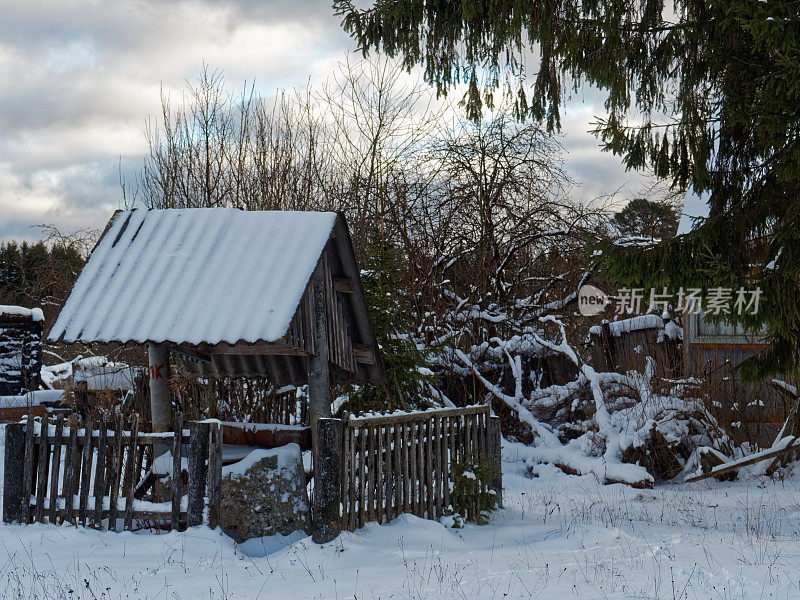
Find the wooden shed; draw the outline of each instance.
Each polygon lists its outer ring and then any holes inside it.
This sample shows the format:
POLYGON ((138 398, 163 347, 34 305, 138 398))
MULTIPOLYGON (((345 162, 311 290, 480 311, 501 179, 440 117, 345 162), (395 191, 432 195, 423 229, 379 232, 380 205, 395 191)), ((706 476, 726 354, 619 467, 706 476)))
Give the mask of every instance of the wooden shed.
MULTIPOLYGON (((330 413, 329 382, 381 383, 384 373, 345 219, 334 212, 250 211, 225 208, 176 209, 117 211, 110 221, 48 334, 49 342, 110 342, 147 344, 150 349, 150 397, 166 394, 167 352, 190 371, 204 377, 266 377, 276 385, 309 385, 312 410, 318 416, 330 413)), ((160 419, 154 404, 154 430, 160 419)))
MULTIPOLYGON (((702 313, 689 314, 684 313, 686 335, 683 356, 685 377, 697 377, 706 382, 707 392, 717 408, 718 417, 724 421, 735 423, 739 440, 756 440, 763 446, 770 446, 782 426, 791 408, 793 400, 780 386, 773 386, 766 382, 752 384, 743 382, 735 369, 737 365, 767 348, 768 343, 762 334, 746 331, 740 326, 723 322, 713 323, 706 320, 702 313)), ((797 384, 792 378, 787 376, 785 380, 790 384, 797 384)))

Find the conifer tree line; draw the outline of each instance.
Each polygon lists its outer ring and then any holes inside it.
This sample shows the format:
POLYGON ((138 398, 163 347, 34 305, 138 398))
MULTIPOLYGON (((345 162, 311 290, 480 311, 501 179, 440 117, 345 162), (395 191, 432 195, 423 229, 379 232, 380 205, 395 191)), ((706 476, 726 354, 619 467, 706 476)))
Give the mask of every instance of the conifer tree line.
POLYGON ((47 316, 52 316, 54 312, 66 298, 83 265, 85 257, 77 245, 73 243, 56 242, 18 243, 12 241, 0 245, 0 304, 42 308, 47 316))

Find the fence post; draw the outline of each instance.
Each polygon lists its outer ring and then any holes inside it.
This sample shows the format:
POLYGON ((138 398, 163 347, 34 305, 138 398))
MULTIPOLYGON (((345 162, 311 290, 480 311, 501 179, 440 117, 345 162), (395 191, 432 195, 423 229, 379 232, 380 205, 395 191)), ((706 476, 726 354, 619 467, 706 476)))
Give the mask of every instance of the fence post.
POLYGON ((17 522, 22 523, 26 522, 27 506, 29 499, 24 497, 25 493, 24 477, 25 439, 24 425, 20 423, 11 423, 6 425, 5 436, 5 448, 3 494, 3 523, 17 522))
POLYGON ((344 420, 329 418, 318 418, 316 422, 318 449, 315 457, 314 480, 312 538, 315 543, 327 543, 334 539, 341 529, 340 512, 343 466, 344 420))
POLYGON ((488 423, 488 442, 489 458, 493 463, 497 470, 496 474, 491 483, 490 489, 496 492, 498 499, 498 506, 502 509, 502 473, 501 450, 501 439, 500 418, 497 416, 490 416, 488 423))
POLYGON ((211 424, 210 429, 208 485, 209 527, 215 528, 219 522, 219 513, 221 497, 222 442, 222 432, 220 422, 211 424))
POLYGON ((206 460, 209 455, 209 441, 210 423, 192 423, 191 428, 191 435, 189 448, 188 465, 189 484, 187 514, 187 525, 190 527, 202 524, 205 505, 206 482, 208 471, 206 464, 206 460))

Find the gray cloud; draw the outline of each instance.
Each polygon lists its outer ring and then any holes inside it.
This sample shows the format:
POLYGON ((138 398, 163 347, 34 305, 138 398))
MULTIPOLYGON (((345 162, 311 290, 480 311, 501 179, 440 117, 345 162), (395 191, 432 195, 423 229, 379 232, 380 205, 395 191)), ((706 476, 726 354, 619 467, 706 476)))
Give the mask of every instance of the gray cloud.
MULTIPOLYGON (((337 62, 354 47, 327 2, 316 0, 244 0, 221 2, 143 0, 113 3, 5 0, 0 21, 0 239, 37 239, 40 233, 29 225, 51 222, 67 230, 85 226, 102 227, 113 210, 120 206, 119 165, 129 175, 140 167, 146 147, 144 133, 146 119, 159 113, 161 88, 178 99, 187 81, 196 78, 204 63, 222 70, 232 88, 239 88, 244 80, 255 81, 259 90, 268 94, 279 88, 302 87, 309 81, 321 83, 337 62)), ((579 194, 589 197, 610 192, 632 177, 621 169, 619 159, 599 154, 596 139, 585 132, 594 113, 583 106, 602 106, 591 93, 573 101, 564 124, 568 171, 581 185, 579 194)))
POLYGON ((195 78, 204 63, 223 70, 228 81, 254 80, 265 90, 304 85, 310 75, 320 80, 350 45, 326 2, 311 1, 173 2, 142 0, 133 2, 4 2, 0 24, 0 239, 39 237, 28 225, 49 221, 67 229, 86 225, 100 227, 120 202, 119 161, 127 171, 140 167, 145 148, 144 128, 147 117, 158 114, 161 88, 178 97, 188 80, 195 78))

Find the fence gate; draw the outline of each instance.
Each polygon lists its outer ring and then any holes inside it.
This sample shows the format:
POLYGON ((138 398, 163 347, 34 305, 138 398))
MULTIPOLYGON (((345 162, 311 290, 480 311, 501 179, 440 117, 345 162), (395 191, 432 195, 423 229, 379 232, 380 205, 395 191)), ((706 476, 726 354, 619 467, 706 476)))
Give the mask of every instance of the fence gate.
POLYGON ((25 522, 69 523, 101 529, 105 525, 110 530, 131 530, 136 522, 145 521, 178 530, 203 523, 206 515, 208 524, 214 527, 217 519, 221 478, 221 430, 218 423, 195 422, 184 430, 181 415, 176 416, 174 433, 138 433, 138 415, 132 415, 125 429, 122 415, 117 414, 113 426, 104 419, 97 423, 88 420, 80 424, 76 416, 38 419, 29 414, 26 423, 15 423, 6 425, 3 522, 25 522), (171 477, 170 501, 154 503, 152 495, 160 476, 188 471, 188 482, 179 477, 171 477))
POLYGON ((500 435, 499 418, 490 416, 488 405, 391 415, 319 420, 320 457, 315 485, 315 515, 322 516, 322 521, 329 524, 338 516, 340 528, 352 531, 370 521, 388 521, 403 513, 411 513, 423 518, 434 519, 443 515, 450 505, 450 486, 454 478, 453 465, 468 459, 490 459, 498 468, 498 478, 488 486, 500 496, 502 489, 502 479, 500 472, 500 435))

